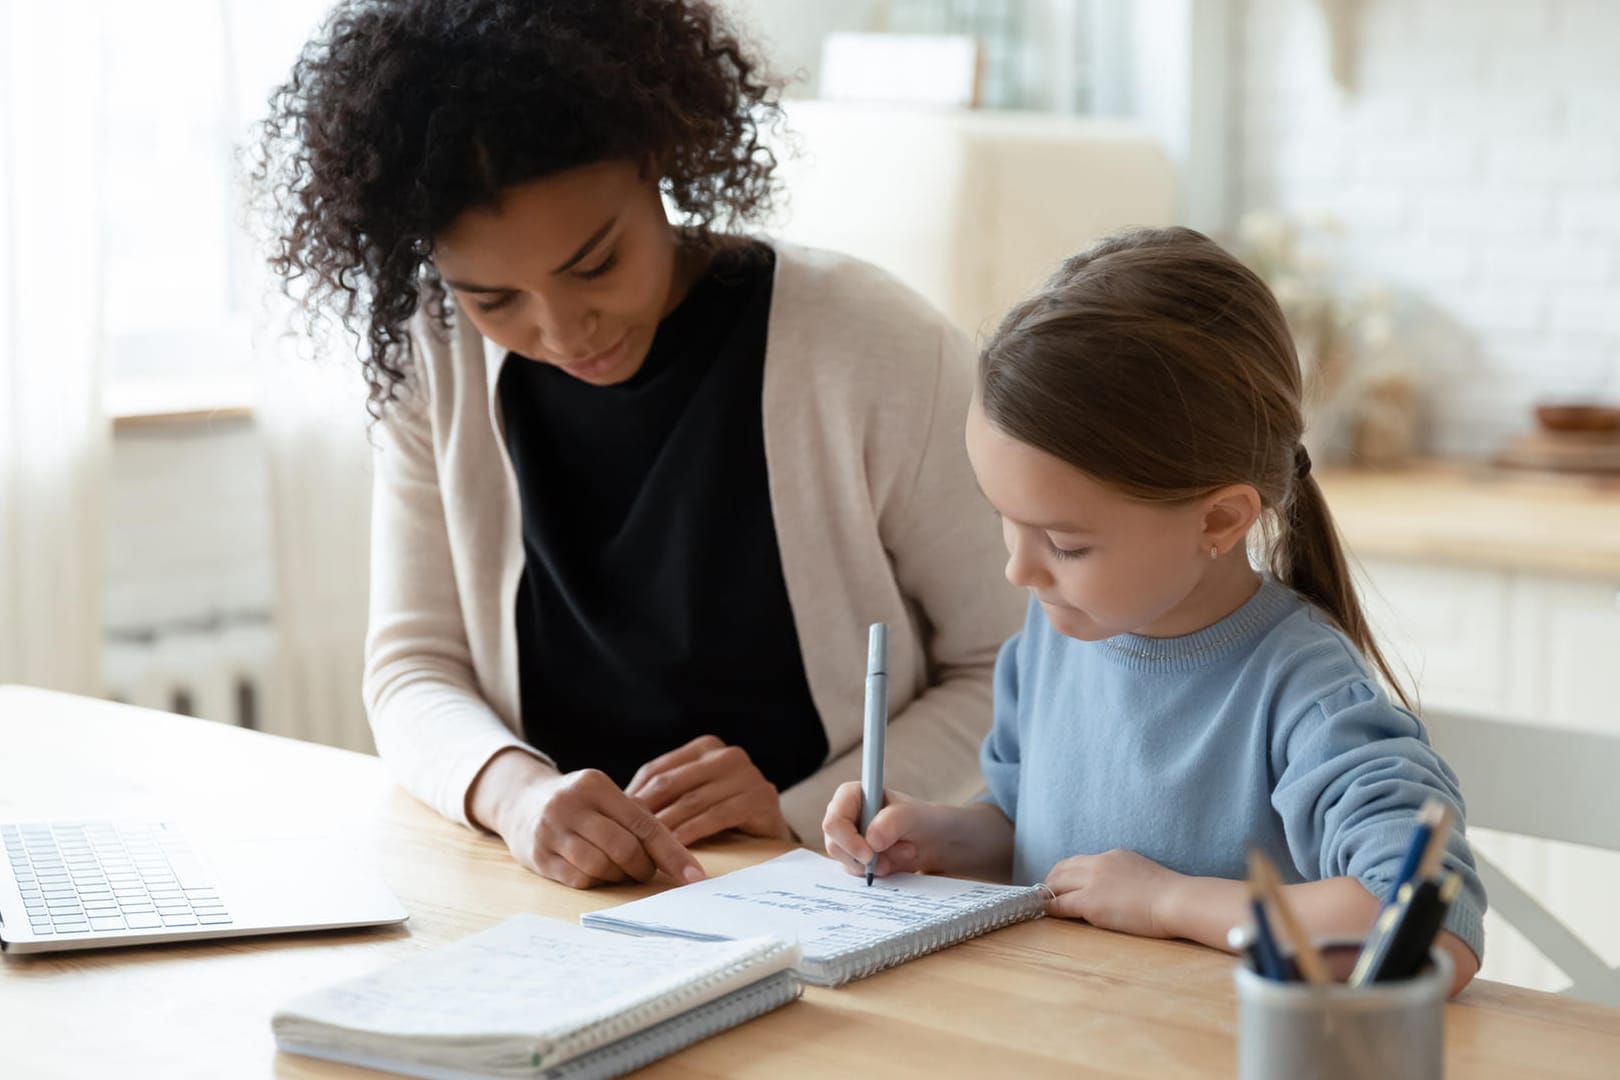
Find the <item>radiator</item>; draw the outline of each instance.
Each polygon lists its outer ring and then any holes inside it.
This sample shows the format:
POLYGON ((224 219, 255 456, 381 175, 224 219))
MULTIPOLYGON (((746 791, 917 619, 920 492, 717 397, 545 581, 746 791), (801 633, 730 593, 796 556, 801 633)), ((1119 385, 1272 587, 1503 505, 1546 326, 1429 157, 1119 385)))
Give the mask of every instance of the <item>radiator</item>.
POLYGON ((108 696, 121 702, 254 729, 265 727, 264 695, 274 656, 274 634, 267 617, 248 616, 229 619, 218 617, 186 624, 110 631, 105 643, 103 667, 108 696))
POLYGON ((375 751, 359 694, 363 641, 344 637, 305 643, 300 649, 280 640, 268 616, 247 615, 109 633, 104 650, 104 674, 109 697, 123 702, 367 753, 375 751))

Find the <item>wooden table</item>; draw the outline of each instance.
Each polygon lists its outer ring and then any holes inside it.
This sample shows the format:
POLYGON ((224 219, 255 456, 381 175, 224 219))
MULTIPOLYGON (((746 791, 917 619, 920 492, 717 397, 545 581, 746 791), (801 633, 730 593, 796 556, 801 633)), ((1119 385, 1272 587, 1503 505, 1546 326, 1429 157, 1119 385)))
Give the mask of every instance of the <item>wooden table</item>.
MULTIPOLYGON (((577 893, 518 869, 499 842, 446 822, 395 787, 376 759, 184 718, 33 690, 0 687, 0 819, 109 814, 162 814, 250 831, 331 833, 357 840, 413 915, 402 929, 295 936, 4 958, 0 965, 0 1077, 13 1080, 59 1077, 363 1077, 367 1072, 276 1053, 268 1026, 273 1008, 295 994, 381 966, 528 910, 567 919, 649 893, 653 887, 627 886, 577 893)), ((638 1076, 883 1077, 1123 1075, 1159 1077, 1229 1075, 1235 1070, 1235 1010, 1229 957, 1192 944, 1137 939, 1051 918, 1009 928, 837 990, 813 988, 796 1004, 681 1052, 638 1076)), ((1451 1077, 1614 1076, 1620 1071, 1620 1012, 1478 981, 1447 1012, 1447 1063, 1451 1077)), ((775 843, 732 839, 697 851, 710 874, 734 869, 780 852, 775 843)))

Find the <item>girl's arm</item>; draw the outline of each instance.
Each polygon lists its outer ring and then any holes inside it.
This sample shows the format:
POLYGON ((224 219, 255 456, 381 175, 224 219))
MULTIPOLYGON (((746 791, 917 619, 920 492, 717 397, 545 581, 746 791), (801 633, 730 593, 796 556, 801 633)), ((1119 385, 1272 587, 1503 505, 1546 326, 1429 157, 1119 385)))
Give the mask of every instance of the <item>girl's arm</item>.
MULTIPOLYGON (((1226 950, 1228 929, 1250 921, 1249 893, 1245 882, 1179 875, 1161 892, 1154 904, 1154 918, 1162 936, 1183 938, 1226 950)), ((1284 886, 1284 893, 1308 933, 1315 938, 1362 937, 1368 932, 1383 904, 1355 878, 1340 877, 1284 886)), ((1470 948, 1456 935, 1442 930, 1435 944, 1449 954, 1455 975, 1449 993, 1455 996, 1478 972, 1479 962, 1470 948)))

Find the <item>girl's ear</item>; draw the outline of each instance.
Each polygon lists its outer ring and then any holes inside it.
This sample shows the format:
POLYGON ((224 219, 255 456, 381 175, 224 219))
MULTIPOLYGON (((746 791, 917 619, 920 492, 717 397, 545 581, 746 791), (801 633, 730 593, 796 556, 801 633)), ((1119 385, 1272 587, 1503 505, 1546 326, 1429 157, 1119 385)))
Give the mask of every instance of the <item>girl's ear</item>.
POLYGON ((1201 548, 1205 551, 1214 546, 1223 554, 1244 541, 1245 537, 1262 512, 1262 501, 1256 489, 1249 484, 1232 484, 1221 488, 1205 496, 1201 548))

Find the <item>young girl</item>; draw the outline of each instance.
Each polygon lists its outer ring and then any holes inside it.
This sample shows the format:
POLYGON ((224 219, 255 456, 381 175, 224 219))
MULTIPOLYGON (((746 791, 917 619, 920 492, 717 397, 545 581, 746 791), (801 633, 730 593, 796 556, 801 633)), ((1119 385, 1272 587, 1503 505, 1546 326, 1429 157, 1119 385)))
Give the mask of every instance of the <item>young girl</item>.
MULTIPOLYGON (((1202 234, 1178 228, 1125 233, 1069 260, 1038 294, 1012 309, 983 352, 965 437, 979 485, 1001 520, 1009 581, 1030 591, 1025 627, 1000 650, 993 727, 980 752, 989 800, 962 808, 891 793, 863 839, 858 830, 860 785, 846 783, 832 798, 823 824, 828 851, 857 873, 876 851, 878 872, 922 871, 1047 883, 1055 894, 1048 911, 1134 934, 1185 938, 1224 948, 1228 928, 1246 921, 1245 854, 1256 844, 1283 869, 1292 903, 1315 936, 1364 933, 1397 875, 1422 803, 1435 796, 1463 809, 1457 781, 1408 707, 1391 701, 1377 675, 1396 685, 1358 605, 1334 527, 1302 444, 1301 377, 1288 326, 1261 280, 1202 234), (1272 534, 1266 575, 1250 563, 1250 533, 1258 525, 1272 534)), ((1445 864, 1465 880, 1438 943, 1452 955, 1459 990, 1478 969, 1485 898, 1460 829, 1449 840, 1445 864)))
POLYGON ((280 240, 272 265, 357 334, 377 422, 371 596, 364 693, 379 753, 408 788, 449 818, 498 831, 521 864, 575 887, 664 873, 680 881, 703 876, 687 846, 724 831, 814 836, 833 789, 858 773, 865 626, 882 619, 893 626, 896 707, 889 740, 912 770, 903 782, 939 799, 966 798, 979 786, 975 750, 987 729, 996 647, 1018 624, 1017 598, 998 582, 995 525, 980 514, 959 432, 972 390, 972 345, 919 297, 870 265, 745 236, 772 206, 774 162, 762 134, 777 118, 775 90, 714 8, 697 0, 343 0, 272 100, 259 179, 272 195, 280 240))

